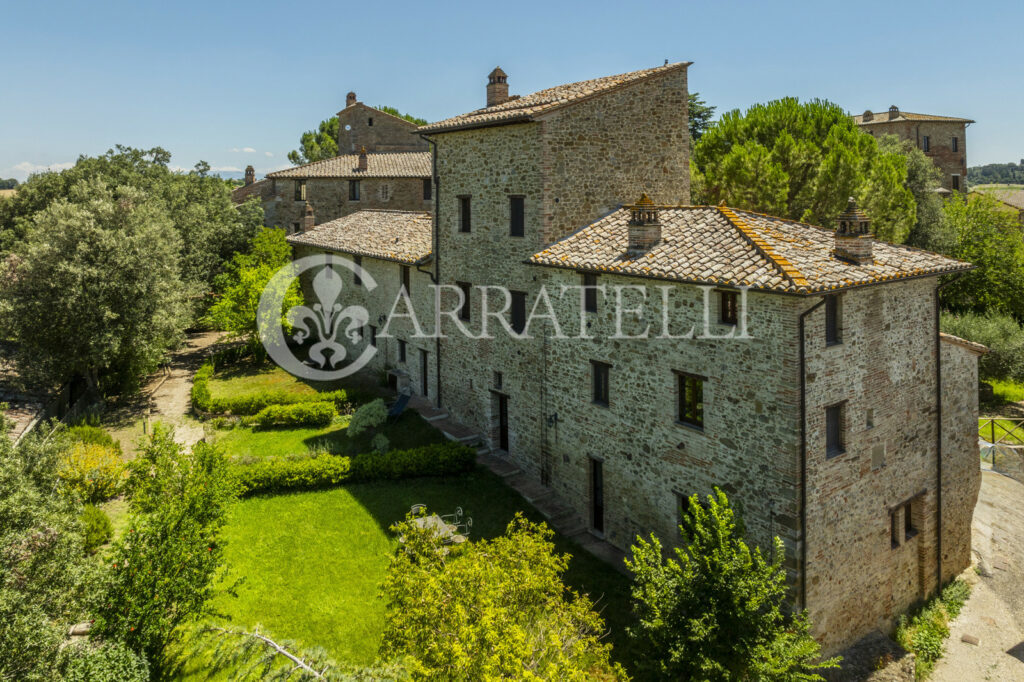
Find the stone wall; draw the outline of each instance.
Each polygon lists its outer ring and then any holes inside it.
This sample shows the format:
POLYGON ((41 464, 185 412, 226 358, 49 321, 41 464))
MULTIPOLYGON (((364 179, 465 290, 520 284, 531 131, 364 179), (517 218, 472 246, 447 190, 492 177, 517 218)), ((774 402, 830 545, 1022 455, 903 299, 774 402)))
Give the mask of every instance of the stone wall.
POLYGON ((416 134, 416 125, 358 102, 338 113, 339 125, 338 154, 357 154, 364 147, 368 153, 382 152, 428 151, 428 144, 416 134))
MULTIPOLYGON (((863 130, 879 137, 888 134, 896 135, 915 144, 918 148, 923 150, 923 137, 929 136, 929 151, 924 152, 942 172, 942 187, 953 191, 952 176, 955 174, 960 176, 959 192, 967 192, 967 181, 966 125, 961 122, 923 121, 898 121, 862 125, 863 130), (952 150, 952 139, 957 136, 957 151, 952 150)), ((887 116, 886 111, 875 116, 887 116)))
POLYGON ((427 178, 360 178, 360 198, 356 201, 349 200, 349 185, 351 180, 340 178, 311 178, 306 180, 306 202, 295 200, 295 187, 299 180, 287 179, 275 179, 272 198, 264 204, 266 224, 281 227, 293 233, 296 222, 301 225, 307 201, 314 207, 315 224, 321 224, 366 209, 382 209, 420 211, 430 211, 433 207, 433 199, 423 200, 423 181, 427 178))

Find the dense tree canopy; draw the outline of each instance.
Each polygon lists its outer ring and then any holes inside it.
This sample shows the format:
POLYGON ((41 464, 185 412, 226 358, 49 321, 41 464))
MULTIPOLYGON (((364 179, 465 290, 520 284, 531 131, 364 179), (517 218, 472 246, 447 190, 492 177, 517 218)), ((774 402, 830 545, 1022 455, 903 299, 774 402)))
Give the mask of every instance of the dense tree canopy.
POLYGON ((689 92, 688 115, 688 122, 691 140, 696 142, 710 126, 716 107, 707 104, 700 96, 698 92, 689 92))
POLYGON ((968 180, 970 184, 1024 184, 1024 159, 1020 159, 1020 163, 999 163, 968 167, 968 180))
POLYGON ((9 178, 5 179, 0 179, 0 189, 14 189, 18 187, 19 183, 17 179, 13 178, 9 178))

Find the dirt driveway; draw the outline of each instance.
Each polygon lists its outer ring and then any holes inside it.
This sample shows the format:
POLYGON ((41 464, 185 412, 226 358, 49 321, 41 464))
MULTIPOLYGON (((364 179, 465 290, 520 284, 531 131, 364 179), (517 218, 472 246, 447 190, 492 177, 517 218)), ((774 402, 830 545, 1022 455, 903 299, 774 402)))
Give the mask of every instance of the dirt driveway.
POLYGON ((1024 680, 1024 484, 1004 475, 990 471, 983 471, 982 486, 974 516, 972 538, 977 570, 969 569, 964 576, 973 584, 972 594, 960 615, 952 624, 946 654, 937 664, 931 680, 938 682, 960 682, 978 680, 1017 682, 1024 680), (963 641, 964 637, 977 639, 977 645, 963 641))

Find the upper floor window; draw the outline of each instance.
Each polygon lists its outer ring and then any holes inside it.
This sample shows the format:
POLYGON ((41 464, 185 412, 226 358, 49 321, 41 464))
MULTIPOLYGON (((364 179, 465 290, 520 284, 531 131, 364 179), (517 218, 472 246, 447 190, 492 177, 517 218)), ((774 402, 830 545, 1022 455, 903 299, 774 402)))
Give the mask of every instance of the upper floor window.
POLYGON ((397 346, 398 354, 398 362, 403 363, 407 362, 407 345, 405 340, 398 339, 398 348, 397 346))
POLYGON ((930 137, 926 135, 922 137, 922 149, 925 153, 930 151, 930 137))
POLYGON ((520 196, 512 196, 510 199, 510 236, 515 237, 520 237, 524 236, 525 227, 524 208, 524 197, 520 196))
POLYGON ((611 366, 609 364, 597 361, 591 361, 592 385, 592 403, 607 407, 610 403, 610 386, 609 379, 611 366))
POLYGON ((377 347, 377 327, 373 325, 369 325, 369 344, 373 347, 377 347))
POLYGON ((373 125, 373 119, 374 118, 370 117, 368 119, 368 127, 372 127, 373 125))
POLYGON ((592 273, 583 273, 582 278, 584 311, 590 313, 596 313, 598 310, 598 300, 597 275, 592 273))
POLYGON ((378 189, 378 194, 380 201, 384 202, 388 202, 391 198, 392 194, 391 191, 390 184, 386 183, 382 183, 378 189))
POLYGON ((411 268, 406 265, 401 265, 401 288, 405 291, 406 295, 411 295, 411 286, 410 282, 411 272, 411 268))
POLYGON ((362 264, 362 256, 358 255, 353 255, 352 257, 354 265, 356 266, 356 271, 353 272, 353 284, 356 286, 362 286, 362 280, 360 275, 360 271, 362 264))
POLYGON ((841 336, 840 313, 840 301, 838 296, 831 295, 825 298, 825 339, 827 345, 834 345, 842 342, 841 336))
POLYGON ((422 186, 422 194, 423 200, 432 200, 432 181, 428 178, 424 178, 422 186))
POLYGON ((678 372, 677 377, 677 420, 682 423, 697 427, 702 429, 704 412, 703 397, 703 384, 705 379, 699 376, 678 372))
POLYGON ((360 201, 360 180, 349 180, 349 201, 360 201))
POLYGON ((293 222, 292 225, 291 234, 295 234, 301 231, 300 223, 298 222, 293 222))
POLYGON ((510 291, 511 297, 510 324, 512 329, 515 333, 520 334, 525 330, 526 324, 526 292, 510 291))
POLYGON ((958 152, 958 146, 959 146, 958 142, 958 137, 954 136, 951 139, 951 150, 954 152, 958 152))
POLYGON ((306 180, 299 180, 294 182, 294 201, 306 201, 306 180))
POLYGON ((720 291, 720 322, 724 324, 735 325, 738 323, 738 294, 734 291, 720 291))
POLYGON ((461 291, 462 295, 462 302, 459 311, 459 317, 461 320, 468 321, 471 319, 471 306, 470 302, 471 284, 463 282, 456 282, 457 285, 461 291))
POLYGON ((468 233, 471 231, 471 196, 459 196, 459 232, 468 233))
POLYGON ((843 422, 844 414, 844 403, 839 403, 826 408, 825 413, 826 449, 826 456, 829 458, 837 456, 841 454, 845 451, 844 426, 843 422))

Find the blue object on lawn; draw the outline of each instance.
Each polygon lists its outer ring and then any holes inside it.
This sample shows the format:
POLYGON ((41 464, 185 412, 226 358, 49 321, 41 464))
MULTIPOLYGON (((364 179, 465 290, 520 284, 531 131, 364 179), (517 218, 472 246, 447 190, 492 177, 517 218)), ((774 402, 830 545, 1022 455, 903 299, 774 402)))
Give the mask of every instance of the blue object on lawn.
POLYGON ((410 399, 410 395, 404 394, 399 396, 397 401, 390 406, 388 413, 388 417, 397 417, 401 415, 408 404, 410 399))

